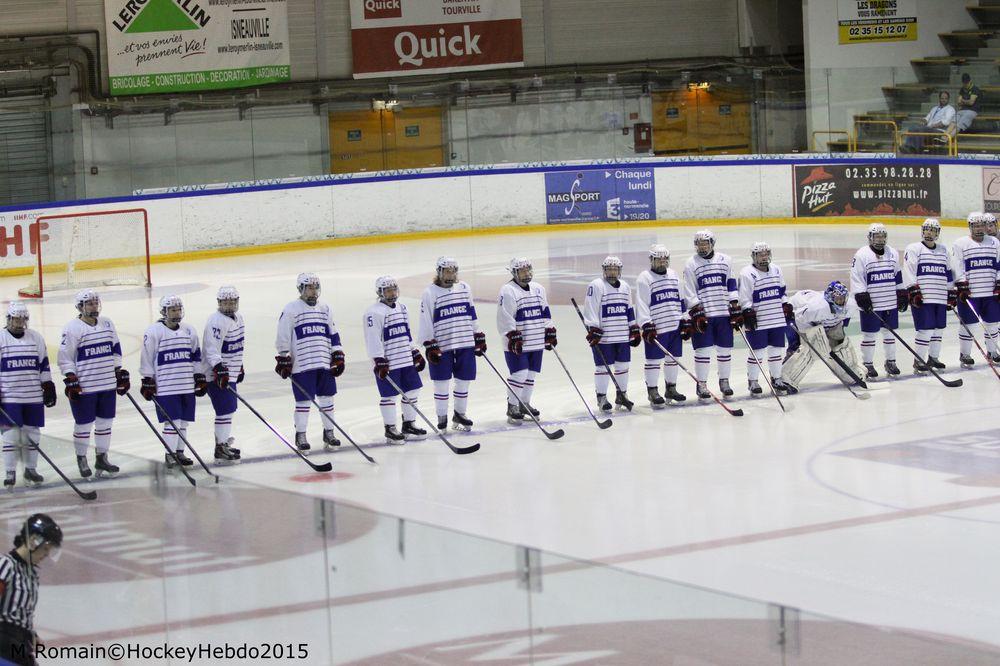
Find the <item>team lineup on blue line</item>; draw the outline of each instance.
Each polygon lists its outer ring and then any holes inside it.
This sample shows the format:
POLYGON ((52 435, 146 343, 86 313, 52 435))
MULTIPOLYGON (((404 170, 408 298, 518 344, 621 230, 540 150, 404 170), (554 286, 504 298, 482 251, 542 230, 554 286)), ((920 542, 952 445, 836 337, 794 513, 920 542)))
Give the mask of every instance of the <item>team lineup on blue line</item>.
MULTIPOLYGON (((507 368, 506 378, 487 355, 487 336, 480 327, 470 286, 459 278, 459 262, 450 256, 437 259, 435 280, 423 291, 416 339, 395 278, 383 275, 374 282, 377 299, 364 313, 362 323, 387 444, 426 439, 428 427, 455 454, 474 453, 481 445, 455 446, 445 433, 474 429, 468 414, 469 393, 480 357, 506 386, 506 421, 512 425, 535 424, 548 439, 561 439, 565 431, 546 429, 531 401, 545 350, 555 356, 591 418, 602 430, 613 424, 606 414, 635 407, 628 395, 631 348, 643 345, 645 388, 653 411, 688 400, 676 387, 680 369, 693 379, 698 402, 715 402, 731 416, 744 415, 725 403, 735 394, 730 382, 732 351, 737 333, 747 346, 747 390, 752 399, 765 396, 760 379, 784 412, 790 410, 780 398, 796 393, 817 358, 858 399, 868 399, 867 382, 880 377, 874 363, 879 332, 882 336, 885 374, 897 376, 896 342, 912 354, 914 374, 930 374, 947 387, 960 387, 963 380, 942 378, 940 352, 949 310, 958 313, 960 368, 974 367, 973 344, 999 379, 1000 245, 995 215, 979 212, 968 215, 968 233, 948 247, 939 241, 941 223, 930 217, 920 225, 920 239, 899 252, 889 244, 885 224, 870 224, 866 245, 855 252, 848 285, 835 280, 820 291, 802 290, 790 295, 767 242, 755 242, 749 253, 751 262, 736 274, 731 256, 716 250, 715 236, 708 229, 694 233, 694 250, 679 275, 664 244, 650 247, 648 268, 640 273, 633 288, 622 279, 623 261, 610 255, 601 262, 601 276, 589 283, 582 308, 571 298, 595 363, 596 414, 561 359, 545 288, 534 280, 531 260, 521 256, 509 262, 510 279, 499 290, 496 324, 507 368), (431 421, 417 405, 425 368, 433 384, 436 421, 431 421), (915 330, 912 347, 898 333, 899 313, 911 309, 915 330), (860 353, 844 331, 854 315, 860 316, 860 353), (707 385, 713 352, 718 374, 718 395, 707 385), (693 347, 694 371, 682 362, 684 341, 693 347), (983 328, 985 349, 974 336, 978 326, 983 328)), ((93 476, 87 454, 94 439, 96 475, 115 475, 120 469, 108 459, 118 395, 128 398, 164 447, 166 467, 179 470, 193 486, 191 453, 208 474, 218 480, 187 439, 187 426, 195 421, 196 398, 208 395, 215 415, 215 463, 233 463, 242 459, 232 434, 232 418, 241 402, 283 443, 316 471, 330 471, 330 463, 316 464, 308 459, 307 425, 312 406, 320 412, 325 450, 341 446, 338 433, 374 463, 334 418, 334 396, 347 359, 329 305, 320 301, 321 283, 314 273, 301 273, 296 280, 298 298, 285 305, 277 325, 275 372, 290 384, 294 400, 294 439, 290 442, 237 391, 244 378, 244 326, 236 287, 223 286, 201 336, 186 320, 182 298, 171 294, 159 300, 160 319, 145 329, 140 357, 140 395, 154 408, 159 430, 130 392, 130 373, 122 367, 122 348, 113 321, 101 314, 101 298, 92 288, 75 294, 76 317, 63 328, 57 359, 74 421, 73 439, 80 478, 93 476)), ((14 489, 19 456, 24 460, 24 482, 37 485, 44 480, 36 468, 40 454, 79 495, 93 500, 95 492, 81 492, 38 446, 46 412, 58 399, 44 338, 29 326, 29 310, 23 302, 10 302, 0 340, 0 410, 6 490, 14 489)))

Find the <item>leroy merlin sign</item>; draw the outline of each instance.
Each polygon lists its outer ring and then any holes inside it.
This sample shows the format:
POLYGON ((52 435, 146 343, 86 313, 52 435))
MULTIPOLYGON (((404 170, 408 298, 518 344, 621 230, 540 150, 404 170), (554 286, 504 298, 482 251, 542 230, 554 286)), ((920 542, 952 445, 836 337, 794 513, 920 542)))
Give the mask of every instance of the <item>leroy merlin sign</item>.
POLYGON ((111 92, 116 95, 195 91, 253 86, 290 80, 288 40, 287 0, 105 0, 105 10, 111 92))

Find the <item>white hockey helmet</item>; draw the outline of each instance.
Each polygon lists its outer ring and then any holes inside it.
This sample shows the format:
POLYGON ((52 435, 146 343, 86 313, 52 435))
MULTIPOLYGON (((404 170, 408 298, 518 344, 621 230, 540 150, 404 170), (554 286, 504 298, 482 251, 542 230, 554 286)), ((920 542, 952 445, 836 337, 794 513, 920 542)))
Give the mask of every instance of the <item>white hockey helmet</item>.
POLYGON ((96 290, 88 288, 80 291, 75 294, 74 301, 75 306, 79 313, 89 317, 95 317, 101 313, 101 300, 96 290), (93 304, 95 309, 85 312, 84 308, 86 304, 93 304))
POLYGON ((533 278, 533 269, 532 262, 526 257, 517 257, 510 260, 508 268, 515 282, 526 284, 533 278), (526 273, 522 276, 520 271, 526 271, 526 273))
POLYGON ((623 267, 623 263, 619 257, 611 255, 609 255, 601 262, 603 277, 607 279, 619 279, 621 276, 623 267))
POLYGON ((235 314, 239 308, 239 300, 240 296, 238 291, 235 286, 226 285, 220 287, 217 292, 216 299, 217 299, 218 309, 222 314, 230 316, 235 314))
POLYGON ((394 277, 387 275, 376 278, 375 285, 375 291, 379 299, 391 305, 395 303, 398 297, 399 289, 398 284, 394 277), (390 293, 390 290, 395 290, 394 294, 390 293))
POLYGON ((921 224, 921 232, 923 240, 934 241, 939 237, 941 229, 941 225, 938 219, 932 218, 928 218, 921 224))
POLYGON ((888 233, 886 226, 882 223, 876 222, 870 225, 868 231, 867 236, 869 244, 875 247, 884 247, 887 241, 888 233))
POLYGON ((670 251, 665 245, 659 244, 655 244, 650 247, 649 254, 649 258, 651 261, 655 259, 670 259, 670 251))
POLYGON ((986 223, 983 217, 983 212, 979 211, 975 211, 969 213, 967 217, 967 224, 970 229, 976 224, 986 223))
POLYGON ((28 328, 28 324, 30 317, 27 306, 23 302, 14 300, 8 304, 6 316, 6 327, 13 333, 22 333, 28 328))
POLYGON ((753 262, 755 264, 766 259, 767 262, 770 262, 772 252, 769 244, 763 241, 759 241, 754 243, 751 249, 750 255, 753 262))
POLYGON ((449 256, 440 256, 436 262, 436 276, 438 281, 444 286, 450 287, 457 282, 457 276, 459 268, 457 260, 449 256), (449 271, 448 280, 448 284, 443 284, 446 282, 445 275, 445 271, 449 271))
POLYGON ((306 286, 313 286, 320 290, 320 278, 315 273, 307 272, 303 272, 298 275, 296 281, 296 286, 300 293, 301 293, 306 286))
POLYGON ((166 323, 175 324, 179 324, 184 316, 184 307, 182 299, 176 295, 168 295, 161 298, 159 302, 159 311, 161 316, 166 323), (170 310, 176 310, 173 316, 168 315, 170 310))
POLYGON ((693 240, 693 244, 699 256, 706 257, 710 255, 714 249, 715 245, 715 238, 713 232, 706 229, 695 232, 693 240), (707 247, 699 247, 699 243, 708 243, 707 247))

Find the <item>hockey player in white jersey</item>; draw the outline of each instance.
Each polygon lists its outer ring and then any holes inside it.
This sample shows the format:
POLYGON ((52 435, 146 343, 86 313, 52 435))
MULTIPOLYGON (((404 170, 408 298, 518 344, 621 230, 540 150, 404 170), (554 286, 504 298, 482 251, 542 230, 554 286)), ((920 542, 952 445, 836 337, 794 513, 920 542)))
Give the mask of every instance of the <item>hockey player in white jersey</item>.
POLYGON ((95 467, 98 476, 117 473, 120 469, 108 461, 113 421, 116 414, 116 396, 125 394, 130 388, 129 372, 122 368, 122 352, 119 337, 112 321, 101 315, 101 299, 95 290, 86 289, 77 293, 74 300, 78 316, 63 328, 57 363, 60 371, 64 376, 65 391, 74 420, 73 438, 79 472, 84 479, 90 477, 92 472, 86 457, 92 430, 94 435, 96 454, 95 467))
POLYGON ((710 230, 700 230, 694 236, 695 254, 687 260, 683 274, 682 295, 688 308, 691 321, 698 398, 704 400, 712 398, 707 386, 711 354, 714 348, 718 365, 719 387, 725 397, 734 395, 729 380, 731 372, 731 359, 733 344, 733 331, 742 325, 742 313, 739 303, 738 288, 730 256, 715 250, 715 236, 710 230))
POLYGON ((470 384, 476 377, 476 356, 484 354, 487 348, 485 334, 479 329, 476 311, 470 287, 466 282, 458 280, 458 263, 453 257, 441 257, 437 260, 435 281, 424 290, 421 302, 419 338, 423 343, 430 376, 434 383, 434 398, 439 430, 446 430, 448 423, 449 392, 454 378, 454 410, 451 421, 454 430, 469 431, 474 423, 467 416, 468 393, 470 384))
POLYGON ((678 366, 674 359, 682 356, 681 323, 686 308, 680 294, 681 286, 677 273, 670 267, 670 254, 665 245, 652 245, 649 254, 650 267, 639 275, 636 282, 636 320, 644 340, 645 362, 645 377, 648 398, 653 409, 662 409, 668 401, 683 402, 687 397, 676 390, 678 366), (657 390, 661 363, 665 380, 665 392, 662 398, 657 390), (656 341, 674 357, 667 356, 653 341, 656 341))
POLYGON ((591 347, 595 366, 595 383, 598 407, 605 412, 613 411, 606 395, 610 381, 608 366, 614 373, 617 386, 615 404, 620 409, 630 408, 627 394, 630 357, 630 347, 637 347, 641 341, 641 334, 634 312, 631 289, 622 279, 623 262, 617 256, 608 256, 602 262, 602 277, 594 279, 588 287, 584 310, 584 322, 588 329, 586 338, 591 347))
POLYGON ((339 333, 333 321, 329 306, 318 301, 322 286, 318 277, 312 273, 298 274, 296 284, 300 297, 285 306, 278 321, 276 344, 275 371, 283 380, 291 377, 295 404, 294 421, 296 445, 299 450, 309 450, 310 446, 306 434, 311 402, 313 398, 319 404, 323 429, 324 448, 339 446, 340 442, 335 436, 333 417, 334 408, 333 397, 337 393, 336 378, 344 373, 345 359, 339 333))
MULTIPOLYGON (((902 287, 901 263, 899 253, 887 243, 888 231, 883 223, 872 223, 868 231, 868 245, 859 249, 853 258, 850 280, 850 289, 861 312, 860 316, 862 333, 861 352, 867 378, 876 378, 878 374, 874 367, 877 333, 884 328, 882 321, 892 330, 898 329, 898 313, 906 311, 909 304, 908 292, 902 287)), ((896 361, 895 339, 888 329, 883 334, 886 373, 891 376, 900 374, 896 361)))
POLYGON ((913 370, 919 374, 927 371, 925 364, 935 369, 942 369, 946 366, 939 361, 943 333, 947 323, 948 296, 953 287, 953 275, 948 247, 937 241, 942 227, 937 219, 927 218, 921 225, 921 241, 908 245, 904 251, 902 286, 906 289, 915 327, 915 349, 920 357, 920 361, 914 360, 913 370))
MULTIPOLYGON (((848 288, 840 281, 833 281, 821 292, 810 290, 798 291, 789 298, 794 320, 787 327, 788 348, 782 370, 784 384, 798 388, 816 358, 813 349, 823 355, 834 355, 859 379, 864 370, 856 351, 845 331, 856 306, 848 301, 848 288), (808 345, 802 344, 800 335, 809 341, 808 345)), ((834 373, 843 381, 850 384, 856 381, 839 363, 830 363, 834 373)))
POLYGON ((541 371, 543 349, 553 349, 557 344, 557 330, 552 324, 550 309, 544 288, 538 283, 533 281, 533 268, 530 260, 524 257, 511 259, 509 266, 511 280, 504 284, 499 291, 497 313, 497 328, 504 341, 504 356, 510 375, 507 383, 511 388, 507 397, 507 421, 513 425, 521 425, 526 415, 522 411, 520 404, 524 404, 537 419, 541 413, 530 404, 534 386, 534 378, 541 371))
POLYGON ((56 390, 51 378, 50 366, 45 342, 41 334, 28 328, 29 314, 27 307, 19 301, 11 301, 7 308, 5 329, 0 330, 0 406, 4 412, 0 416, 0 433, 5 470, 4 489, 12 490, 16 482, 16 470, 19 451, 23 448, 24 476, 26 483, 36 485, 43 482, 43 477, 37 472, 38 446, 40 439, 40 428, 44 426, 44 407, 52 408, 56 403, 56 390))
POLYGON ((367 352, 372 361, 377 388, 381 398, 379 407, 383 418, 386 443, 396 444, 408 439, 423 439, 426 435, 426 430, 416 427, 416 402, 422 383, 419 373, 425 366, 425 360, 413 342, 409 324, 409 317, 406 305, 398 301, 399 289, 396 280, 390 276, 382 276, 376 279, 375 289, 378 300, 365 311, 363 319, 367 352), (386 378, 390 379, 403 391, 402 402, 403 425, 401 433, 396 426, 396 397, 399 393, 386 378))
MULTIPOLYGON (((741 270, 738 283, 740 300, 747 340, 759 360, 765 352, 774 392, 779 395, 797 392, 794 386, 785 384, 782 380, 782 365, 785 352, 785 337, 787 324, 795 318, 786 295, 787 287, 780 267, 771 261, 772 254, 770 246, 765 242, 756 242, 750 253, 752 263, 741 270)), ((752 397, 760 397, 763 392, 759 382, 760 368, 754 360, 754 354, 748 354, 747 369, 749 391, 752 397)))
POLYGON ((235 440, 231 435, 233 414, 237 411, 238 401, 234 392, 244 377, 243 359, 244 347, 244 320, 239 311, 239 292, 234 286, 222 286, 217 292, 217 310, 207 320, 202 339, 203 371, 209 379, 208 392, 215 414, 215 446, 214 457, 217 462, 223 463, 239 460, 241 456, 240 450, 232 446, 235 440))
MULTIPOLYGON (((970 303, 985 323, 985 340, 988 352, 995 363, 1000 361, 998 350, 998 323, 1000 319, 1000 281, 997 276, 1000 265, 1000 241, 987 233, 987 224, 983 213, 973 213, 968 216, 969 235, 957 239, 952 245, 952 267, 954 275, 958 316, 974 335, 979 320, 970 308, 970 303)), ((974 363, 971 353, 972 339, 964 327, 959 330, 960 360, 962 367, 972 367, 974 363)))
POLYGON ((170 469, 177 464, 190 467, 194 462, 184 454, 187 425, 195 421, 196 398, 206 395, 208 386, 206 377, 202 372, 202 359, 198 336, 194 327, 183 321, 185 312, 182 299, 174 294, 162 297, 159 304, 161 318, 145 330, 140 361, 140 373, 142 377, 140 392, 144 399, 155 402, 158 420, 163 424, 163 438, 174 454, 165 453, 166 466, 170 469))

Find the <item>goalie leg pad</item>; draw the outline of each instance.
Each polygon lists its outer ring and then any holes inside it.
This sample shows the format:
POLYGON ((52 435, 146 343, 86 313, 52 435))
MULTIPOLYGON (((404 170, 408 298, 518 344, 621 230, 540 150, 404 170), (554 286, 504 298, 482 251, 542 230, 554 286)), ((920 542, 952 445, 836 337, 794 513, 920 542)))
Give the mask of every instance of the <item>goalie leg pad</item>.
MULTIPOLYGON (((840 344, 832 348, 831 352, 836 354, 857 376, 863 378, 865 370, 862 364, 861 359, 856 347, 849 338, 845 338, 840 344)), ((834 362, 833 366, 835 374, 843 381, 847 383, 853 383, 853 379, 846 375, 838 365, 834 362)))

